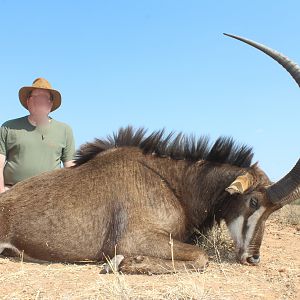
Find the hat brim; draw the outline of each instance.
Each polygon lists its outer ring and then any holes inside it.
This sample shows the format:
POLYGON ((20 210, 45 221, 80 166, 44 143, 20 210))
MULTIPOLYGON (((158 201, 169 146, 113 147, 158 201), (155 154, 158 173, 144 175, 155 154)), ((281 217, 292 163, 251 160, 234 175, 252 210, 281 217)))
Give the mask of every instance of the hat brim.
POLYGON ((28 94, 34 90, 36 89, 40 89, 45 90, 50 92, 53 98, 53 103, 52 107, 51 112, 55 110, 60 107, 61 103, 61 95, 57 90, 51 89, 42 88, 36 87, 29 86, 31 87, 29 87, 25 86, 27 87, 22 87, 19 91, 19 99, 24 108, 25 108, 28 110, 27 102, 28 94))

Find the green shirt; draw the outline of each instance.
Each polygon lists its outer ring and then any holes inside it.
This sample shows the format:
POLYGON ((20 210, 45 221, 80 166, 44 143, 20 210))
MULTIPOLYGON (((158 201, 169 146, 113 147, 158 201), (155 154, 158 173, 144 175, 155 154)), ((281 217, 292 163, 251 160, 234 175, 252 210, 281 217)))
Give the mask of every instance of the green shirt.
POLYGON ((4 169, 4 180, 5 184, 14 184, 25 179, 39 174, 48 171, 60 168, 62 162, 66 162, 74 159, 75 149, 75 145, 72 130, 67 124, 50 119, 50 123, 43 127, 33 126, 28 120, 28 116, 16 119, 5 122, 0 128, 0 154, 6 155, 6 163, 4 169))

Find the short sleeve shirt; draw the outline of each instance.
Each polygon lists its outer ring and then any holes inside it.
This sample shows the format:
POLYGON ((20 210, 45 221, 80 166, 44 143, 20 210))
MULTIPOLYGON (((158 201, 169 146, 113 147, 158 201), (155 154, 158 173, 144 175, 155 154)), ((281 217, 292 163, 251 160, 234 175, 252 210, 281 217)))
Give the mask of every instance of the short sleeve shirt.
POLYGON ((60 168, 62 162, 66 162, 74 159, 75 149, 75 144, 73 134, 71 129, 67 124, 51 119, 46 126, 33 126, 28 120, 28 116, 16 119, 5 122, 0 128, 0 154, 6 155, 6 163, 4 169, 4 180, 5 184, 14 184, 25 179, 39 174, 48 171, 60 168))

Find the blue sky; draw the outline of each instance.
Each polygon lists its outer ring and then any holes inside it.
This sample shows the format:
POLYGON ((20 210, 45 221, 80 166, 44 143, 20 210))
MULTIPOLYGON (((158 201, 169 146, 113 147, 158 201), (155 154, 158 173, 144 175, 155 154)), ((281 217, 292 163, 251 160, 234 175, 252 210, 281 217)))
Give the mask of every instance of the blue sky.
POLYGON ((292 168, 300 156, 299 122, 300 102, 300 89, 283 68, 259 51, 237 41, 223 36, 223 32, 240 35, 272 47, 300 63, 299 17, 300 1, 175 1, 156 0, 116 1, 9 1, 0 0, 1 72, 0 123, 28 114, 18 101, 18 91, 20 87, 31 84, 36 77, 45 77, 62 93, 63 103, 60 109, 51 114, 53 118, 68 123, 73 129, 77 146, 96 137, 104 137, 129 124, 135 127, 143 126, 151 131, 164 128, 168 131, 182 132, 199 136, 206 134, 213 140, 220 136, 232 136, 237 142, 253 146, 256 160, 273 180, 277 180, 292 168))

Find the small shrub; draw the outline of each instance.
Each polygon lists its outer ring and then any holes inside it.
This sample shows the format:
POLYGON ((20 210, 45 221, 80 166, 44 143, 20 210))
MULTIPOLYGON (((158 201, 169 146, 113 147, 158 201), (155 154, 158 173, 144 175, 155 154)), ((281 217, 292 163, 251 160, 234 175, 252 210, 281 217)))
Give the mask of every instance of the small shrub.
POLYGON ((292 204, 293 205, 286 205, 277 211, 272 214, 272 218, 273 218, 277 219, 280 223, 286 225, 290 225, 294 226, 296 225, 300 225, 300 206, 292 204))

